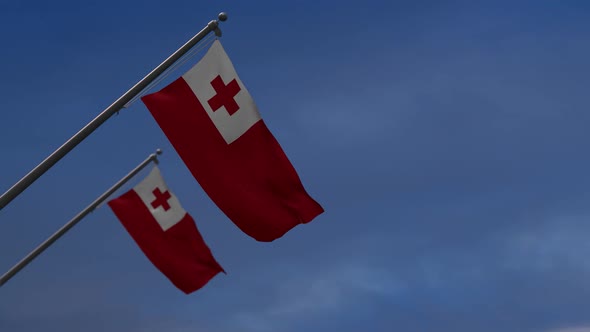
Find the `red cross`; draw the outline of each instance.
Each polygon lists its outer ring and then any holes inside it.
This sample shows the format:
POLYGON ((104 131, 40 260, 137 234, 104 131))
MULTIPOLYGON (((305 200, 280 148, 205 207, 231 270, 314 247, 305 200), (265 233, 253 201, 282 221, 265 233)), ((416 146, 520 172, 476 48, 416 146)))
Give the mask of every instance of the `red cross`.
POLYGON ((169 205, 167 200, 171 198, 171 194, 167 191, 166 190, 163 194, 158 187, 156 189, 151 192, 155 195, 155 199, 152 203, 151 201, 151 206, 155 209, 161 206, 163 207, 164 211, 166 211, 170 209, 170 205, 169 205))
POLYGON ((239 110, 239 106, 234 99, 234 98, 241 89, 235 78, 226 85, 222 79, 219 75, 210 83, 216 92, 215 96, 208 100, 208 103, 214 112, 223 106, 224 106, 228 113, 232 115, 239 110))

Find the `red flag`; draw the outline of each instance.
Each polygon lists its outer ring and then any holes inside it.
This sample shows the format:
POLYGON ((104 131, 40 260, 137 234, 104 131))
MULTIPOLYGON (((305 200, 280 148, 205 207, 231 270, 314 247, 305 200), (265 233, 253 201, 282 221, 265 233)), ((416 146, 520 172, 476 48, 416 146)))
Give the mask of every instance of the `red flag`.
POLYGON ((160 91, 143 97, 143 101, 156 121, 193 175, 216 205, 244 232, 259 241, 271 241, 283 235, 298 224, 309 222, 325 210, 306 192, 297 173, 280 146, 263 121, 251 96, 237 75, 231 62, 217 39, 203 58, 191 69, 181 77, 160 91))
POLYGON ((128 232, 151 262, 177 287, 187 294, 196 291, 202 287, 219 272, 225 272, 212 255, 210 250, 204 241, 192 217, 183 209, 175 195, 167 188, 158 168, 154 167, 150 174, 135 187, 116 199, 111 200, 108 204, 128 232))

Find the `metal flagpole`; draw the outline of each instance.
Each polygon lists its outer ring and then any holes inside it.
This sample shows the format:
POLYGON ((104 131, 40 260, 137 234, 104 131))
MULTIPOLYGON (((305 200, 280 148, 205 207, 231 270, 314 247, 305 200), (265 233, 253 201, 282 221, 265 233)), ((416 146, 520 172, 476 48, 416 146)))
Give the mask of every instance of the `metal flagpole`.
POLYGON ((158 163, 157 155, 162 153, 160 149, 157 149, 156 153, 153 153, 133 170, 120 180, 104 193, 77 215, 41 244, 14 266, 0 278, 0 287, 3 285, 27 265, 40 254, 50 246, 88 214, 93 211, 105 200, 134 176, 149 164, 152 162, 158 163))
POLYGON ((78 132, 15 184, 0 197, 0 210, 2 209, 69 152, 94 131, 109 118, 116 113, 136 96, 162 73, 179 59, 202 39, 211 32, 221 35, 219 27, 219 21, 227 21, 227 14, 223 12, 218 15, 218 20, 212 20, 200 31, 163 62, 118 99, 78 132))

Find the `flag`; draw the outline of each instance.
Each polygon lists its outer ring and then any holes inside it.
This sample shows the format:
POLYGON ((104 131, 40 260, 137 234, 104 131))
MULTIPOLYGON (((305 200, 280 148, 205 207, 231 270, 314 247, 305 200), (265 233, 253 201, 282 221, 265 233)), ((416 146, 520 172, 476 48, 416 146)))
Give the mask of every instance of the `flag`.
POLYGON ((182 76, 158 92, 143 96, 142 100, 189 170, 215 204, 244 232, 259 241, 272 241, 282 236, 296 225, 309 222, 325 210, 306 192, 296 171, 280 146, 263 121, 251 96, 237 74, 220 41, 216 40, 198 63, 182 76))
POLYGON ((169 190, 162 177, 158 168, 154 167, 148 176, 132 189, 119 197, 107 202, 124 227, 147 257, 174 285, 187 294, 196 291, 202 287, 219 272, 225 272, 215 259, 202 237, 192 217, 183 209, 175 195, 169 190))

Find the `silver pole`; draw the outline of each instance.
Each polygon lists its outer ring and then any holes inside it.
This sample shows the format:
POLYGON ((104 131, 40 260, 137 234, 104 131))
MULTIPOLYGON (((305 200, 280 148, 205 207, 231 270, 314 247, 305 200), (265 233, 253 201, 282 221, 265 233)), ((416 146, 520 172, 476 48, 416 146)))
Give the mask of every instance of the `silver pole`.
POLYGON ((169 67, 187 52, 208 34, 214 31, 217 35, 221 35, 219 27, 219 21, 226 21, 227 15, 223 12, 218 15, 218 20, 212 20, 200 31, 187 42, 129 90, 78 132, 15 184, 0 197, 0 210, 1 210, 55 164, 114 114, 121 109, 169 67))
POLYGON ((161 154, 161 150, 159 149, 154 153, 153 153, 134 169, 104 193, 77 215, 63 226, 13 267, 0 278, 0 287, 3 285, 28 264, 51 245, 88 214, 93 211, 105 200, 151 162, 158 163, 157 155, 161 154))

